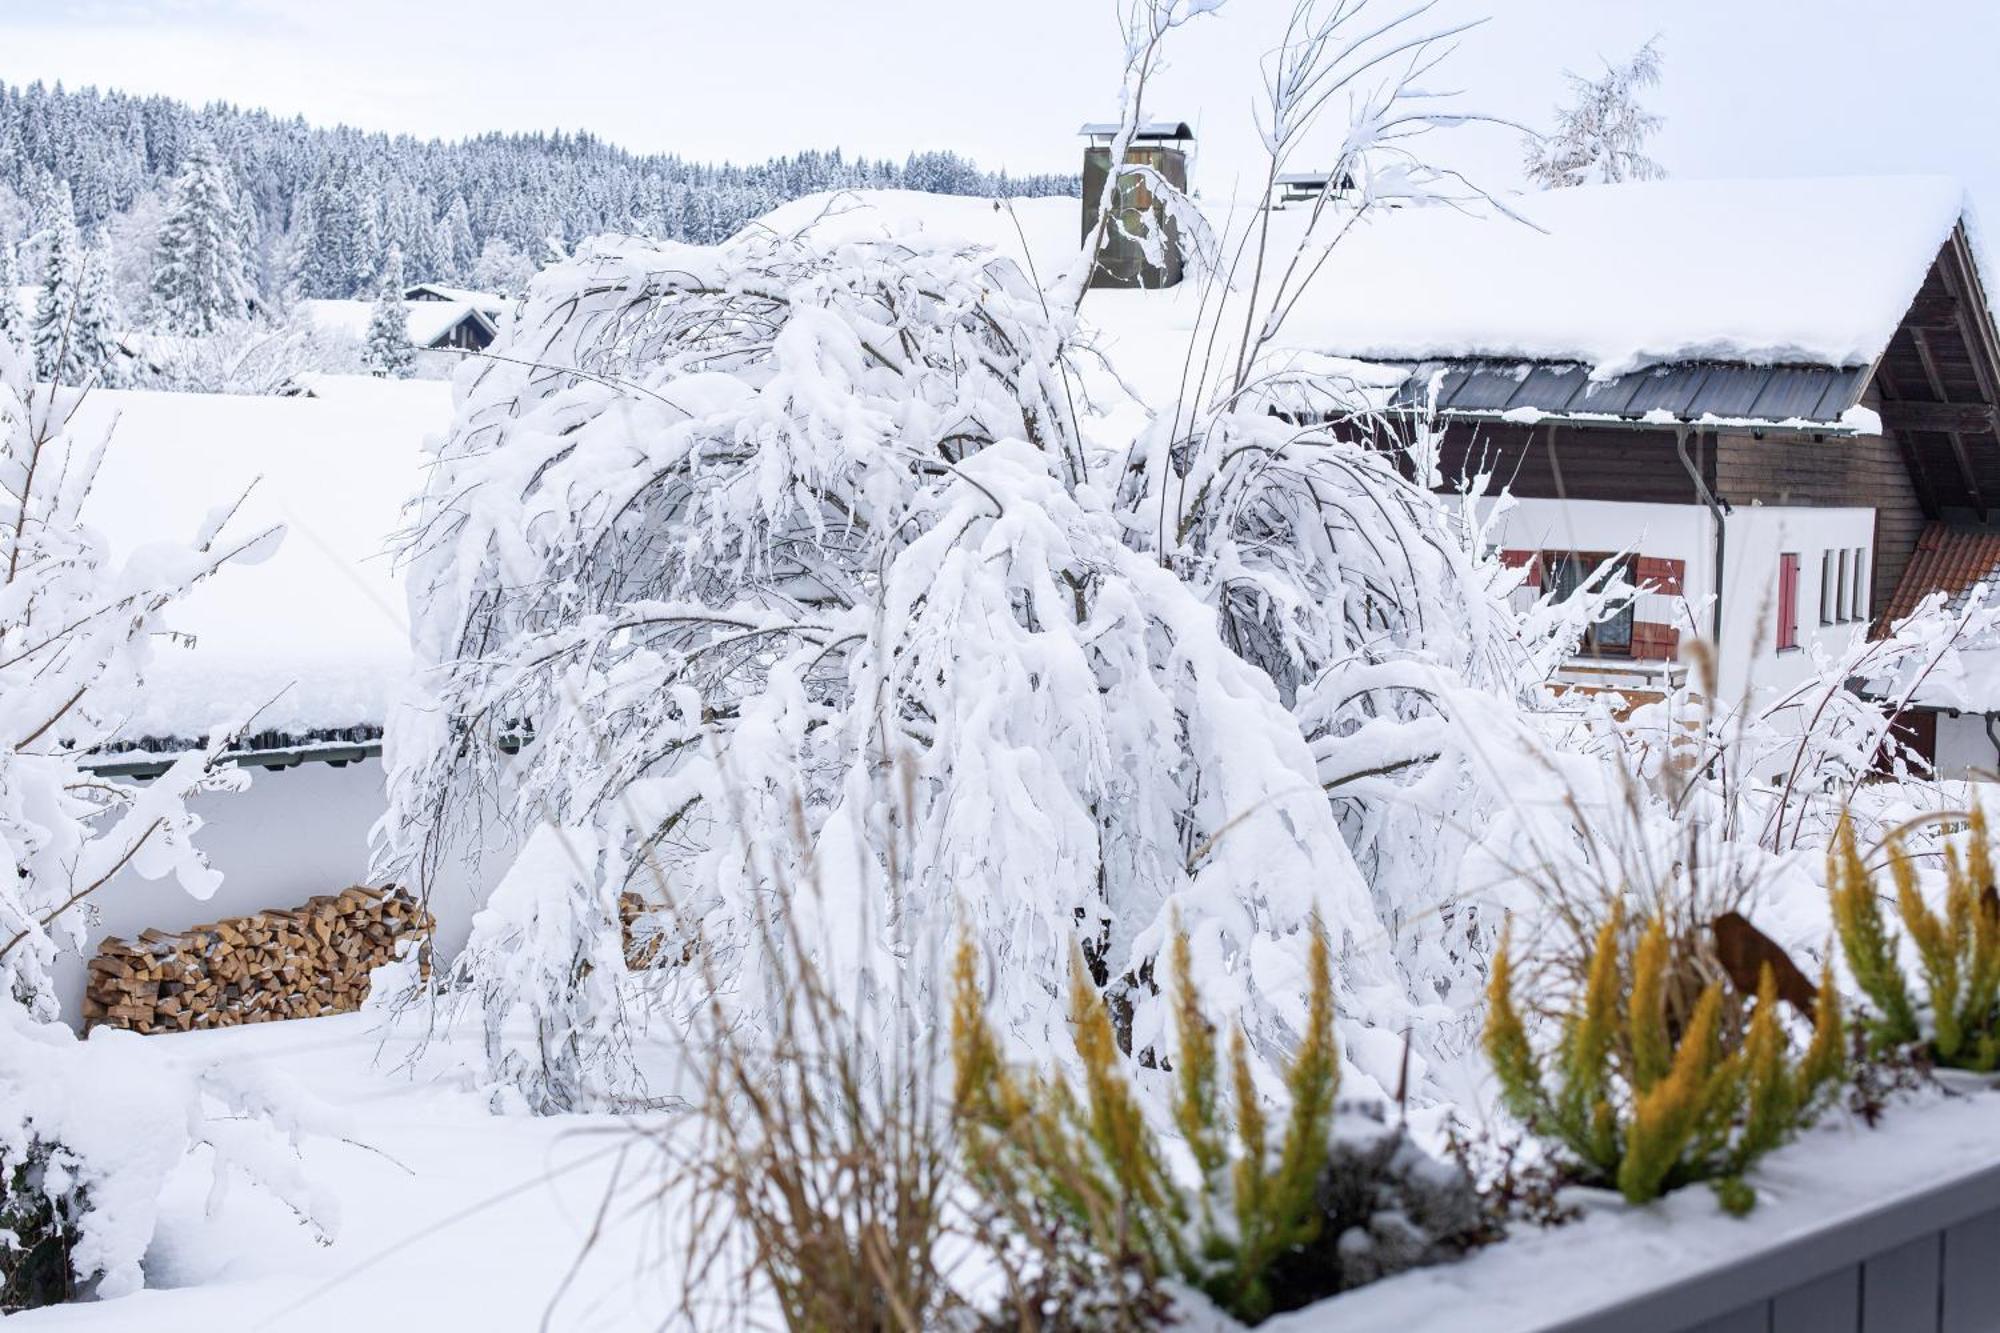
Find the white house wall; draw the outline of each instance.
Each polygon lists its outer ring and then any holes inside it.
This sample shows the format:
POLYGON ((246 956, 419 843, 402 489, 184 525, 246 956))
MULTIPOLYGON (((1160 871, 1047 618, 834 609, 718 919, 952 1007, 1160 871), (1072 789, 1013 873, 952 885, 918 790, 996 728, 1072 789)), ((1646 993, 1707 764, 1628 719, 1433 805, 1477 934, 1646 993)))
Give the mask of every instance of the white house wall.
MULTIPOLYGON (((1865 508, 1742 506, 1726 515, 1719 624, 1713 609, 1716 589, 1714 519, 1702 505, 1524 498, 1495 523, 1488 540, 1505 549, 1619 552, 1685 562, 1682 596, 1642 594, 1635 618, 1674 625, 1686 640, 1697 637, 1718 642, 1723 698, 1739 700, 1753 680, 1759 691, 1784 689, 1809 675, 1814 646, 1835 654, 1868 628, 1864 617, 1822 626, 1822 554, 1827 550, 1863 550, 1863 569, 1872 564, 1875 511, 1865 508), (1800 556, 1798 648, 1779 651, 1775 634, 1779 556, 1788 551, 1800 556)), ((1864 588, 1860 600, 1865 612, 1868 594, 1864 588)))
MULTIPOLYGON (((1984 778, 1989 779, 2000 770, 2000 748, 1987 729, 1987 717, 1979 714, 1946 712, 1938 714, 1935 762, 1939 777, 1949 780, 1984 778)), ((1994 731, 2000 733, 2000 721, 1996 721, 1994 731)))
POLYGON ((1822 555, 1826 550, 1862 549, 1864 571, 1873 565, 1874 509, 1781 506, 1739 506, 1726 517, 1719 689, 1724 699, 1740 700, 1753 682, 1759 693, 1791 687, 1812 674, 1814 646, 1834 656, 1867 631, 1868 591, 1862 593, 1864 617, 1822 626, 1822 555), (1775 623, 1780 555, 1790 552, 1799 555, 1798 648, 1779 650, 1775 623))

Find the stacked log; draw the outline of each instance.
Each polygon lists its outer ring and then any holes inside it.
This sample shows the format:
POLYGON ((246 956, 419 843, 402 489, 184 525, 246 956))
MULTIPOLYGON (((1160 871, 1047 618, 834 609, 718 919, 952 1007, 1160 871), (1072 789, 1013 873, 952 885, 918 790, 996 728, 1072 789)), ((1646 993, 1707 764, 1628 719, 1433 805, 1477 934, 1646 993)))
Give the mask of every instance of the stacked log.
POLYGON ((371 970, 394 959, 405 939, 421 950, 427 972, 432 917, 402 890, 355 886, 334 894, 315 896, 298 909, 265 911, 174 932, 143 930, 136 941, 106 939, 88 966, 84 1014, 86 1027, 109 1025, 145 1033, 199 1029, 351 1011, 367 998, 371 970))

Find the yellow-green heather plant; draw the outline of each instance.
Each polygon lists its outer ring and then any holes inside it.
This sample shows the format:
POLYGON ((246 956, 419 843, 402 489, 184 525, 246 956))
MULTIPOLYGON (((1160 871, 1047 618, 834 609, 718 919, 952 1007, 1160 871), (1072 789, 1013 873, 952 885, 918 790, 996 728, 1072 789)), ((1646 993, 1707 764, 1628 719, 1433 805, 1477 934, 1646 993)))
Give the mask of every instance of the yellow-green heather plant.
MULTIPOLYGON (((1061 1076, 1019 1075, 1006 1063, 986 1016, 970 938, 959 945, 952 1016, 956 1112, 973 1184, 1016 1234, 1047 1238, 1054 1225, 1067 1229, 1069 1241, 1112 1271, 1138 1270, 1143 1286, 1172 1275, 1198 1287, 1234 1316, 1255 1323, 1275 1308, 1270 1278, 1276 1265, 1318 1235, 1317 1185, 1328 1161, 1338 1080, 1329 948, 1323 933, 1316 931, 1311 952, 1306 1030, 1286 1076, 1291 1110, 1274 1153, 1241 1031, 1232 1038, 1228 1063, 1234 1127, 1225 1126, 1216 1043, 1189 979, 1189 940, 1176 929, 1169 956, 1179 986, 1172 1114, 1197 1165, 1199 1180, 1191 1189, 1176 1181, 1121 1069, 1110 1017, 1080 955, 1072 960, 1069 1017, 1083 1072, 1081 1096, 1061 1076)), ((1124 1311, 1094 1310, 1090 1322, 1109 1328, 1124 1311)), ((1060 1240, 1041 1256, 1044 1263, 1067 1263, 1060 1240)))
POLYGON ((1914 861, 1897 839, 1886 845, 1899 916, 1916 954, 1929 1001, 1919 1012, 1879 904, 1875 879, 1858 850, 1851 823, 1843 817, 1829 855, 1829 887, 1834 921, 1849 968, 1870 1006, 1860 1019, 1875 1052, 1920 1046, 1935 1064, 1986 1072, 2000 1067, 2000 898, 1997 894, 1984 812, 1975 810, 1970 819, 1970 845, 1964 859, 1951 847, 1945 856, 1946 888, 1943 916, 1932 911, 1919 892, 1914 861))
POLYGON ((1768 964, 1761 969, 1758 993, 1747 1024, 1732 1032, 1720 982, 1705 986, 1682 1032, 1670 1032, 1664 989, 1671 961, 1667 925, 1655 917, 1629 947, 1623 908, 1616 906, 1597 934, 1583 991, 1564 1018, 1561 1043, 1552 1056, 1553 1090, 1545 1083, 1515 1000, 1511 952, 1504 938, 1493 963, 1485 1044, 1508 1107, 1532 1132, 1557 1142, 1584 1180, 1614 1187, 1637 1204, 1694 1181, 1712 1181, 1725 1207, 1742 1212, 1755 1201, 1740 1177, 1750 1164, 1810 1119, 1821 1091, 1837 1081, 1842 1069, 1842 1017, 1829 973, 1821 986, 1812 1039, 1802 1058, 1792 1061, 1779 1015, 1776 978, 1768 964))

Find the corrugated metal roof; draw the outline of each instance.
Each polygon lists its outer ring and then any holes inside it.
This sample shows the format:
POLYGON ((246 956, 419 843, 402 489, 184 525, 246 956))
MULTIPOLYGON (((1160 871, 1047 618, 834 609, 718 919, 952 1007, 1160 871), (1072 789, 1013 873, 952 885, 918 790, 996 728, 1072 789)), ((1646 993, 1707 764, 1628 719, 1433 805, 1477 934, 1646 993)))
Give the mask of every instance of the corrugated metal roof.
POLYGON ((1980 529, 1957 528, 1941 522, 1933 522, 1924 529, 1883 616, 1885 625, 1910 614, 1922 598, 1935 591, 1944 591, 1954 605, 1979 582, 2000 582, 2000 532, 1980 529))
POLYGON ((1867 369, 1802 366, 1765 366, 1696 362, 1659 366, 1605 379, 1591 380, 1582 365, 1484 360, 1432 361, 1408 363, 1411 374, 1391 406, 1413 411, 1422 408, 1434 378, 1438 381, 1437 409, 1448 414, 1491 416, 1513 413, 1589 419, 1697 421, 1701 419, 1838 426, 1845 412, 1857 404, 1867 379, 1867 369))

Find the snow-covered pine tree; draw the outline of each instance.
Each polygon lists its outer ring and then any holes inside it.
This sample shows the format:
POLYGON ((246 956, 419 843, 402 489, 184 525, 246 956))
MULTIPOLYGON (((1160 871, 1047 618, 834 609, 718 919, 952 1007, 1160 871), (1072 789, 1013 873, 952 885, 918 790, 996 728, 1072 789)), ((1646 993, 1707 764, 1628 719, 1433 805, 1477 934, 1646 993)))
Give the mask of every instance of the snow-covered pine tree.
POLYGON ((381 289, 372 309, 365 339, 363 358, 371 373, 378 377, 407 378, 414 364, 415 354, 408 333, 408 307, 404 299, 404 270, 400 251, 392 246, 384 265, 381 289))
POLYGON ((1645 43, 1624 65, 1607 66, 1601 78, 1591 79, 1572 73, 1564 74, 1571 91, 1571 102, 1557 110, 1556 130, 1546 137, 1528 139, 1525 152, 1525 172, 1532 183, 1543 188, 1562 188, 1587 184, 1664 179, 1664 166, 1645 154, 1648 142, 1664 123, 1664 118, 1640 105, 1640 93, 1659 84, 1663 70, 1658 37, 1645 43))
POLYGON ((109 253, 101 243, 87 246, 81 255, 76 298, 76 314, 71 323, 71 339, 77 359, 89 381, 103 387, 117 387, 122 383, 124 355, 119 337, 123 323, 112 285, 109 253))
POLYGON ((154 320, 170 332, 190 336, 206 336, 246 312, 248 293, 241 242, 243 226, 236 209, 234 184, 210 141, 197 137, 186 156, 157 237, 151 293, 154 320))
POLYGON ((0 241, 0 342, 17 349, 25 347, 28 321, 17 295, 20 284, 13 246, 0 241))
POLYGON ((82 276, 82 245, 74 222, 56 214, 45 229, 44 259, 30 335, 35 373, 43 380, 73 385, 84 383, 89 366, 73 327, 78 303, 77 298, 82 276))

